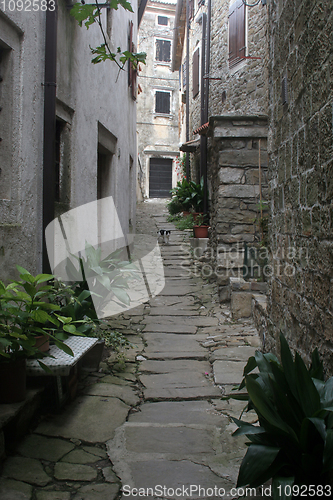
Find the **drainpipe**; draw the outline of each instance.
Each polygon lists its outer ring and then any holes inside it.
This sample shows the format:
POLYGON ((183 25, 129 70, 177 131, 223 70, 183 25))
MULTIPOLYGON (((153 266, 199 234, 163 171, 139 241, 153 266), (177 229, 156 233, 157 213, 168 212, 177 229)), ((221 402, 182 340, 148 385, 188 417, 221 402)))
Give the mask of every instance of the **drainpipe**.
MULTIPOLYGON (((205 84, 204 88, 205 94, 204 103, 205 101, 204 123, 208 123, 209 105, 209 85, 210 63, 210 48, 211 26, 211 0, 208 0, 207 11, 207 22, 206 45, 206 58, 205 79, 204 77, 205 84)), ((203 143, 204 153, 203 175, 204 181, 204 198, 203 207, 204 213, 208 213, 208 198, 207 165, 207 160, 208 156, 207 151, 207 137, 205 134, 203 143)))
POLYGON ((42 267, 44 273, 50 273, 51 271, 47 253, 45 237, 45 229, 50 222, 54 219, 55 193, 55 171, 54 167, 55 159, 55 139, 56 117, 56 66, 57 44, 57 1, 55 1, 55 11, 46 10, 46 17, 45 42, 45 59, 44 90, 44 125, 43 148, 43 242, 42 267))
MULTIPOLYGON (((201 125, 205 124, 206 114, 206 104, 205 106, 206 95, 205 86, 206 88, 205 72, 206 40, 206 13, 203 13, 200 17, 200 21, 202 25, 202 32, 201 55, 201 125)), ((200 134, 200 178, 204 177, 205 167, 207 161, 206 140, 205 142, 206 137, 200 134)))
MULTIPOLYGON (((190 42, 189 38, 190 28, 190 15, 189 0, 186 0, 186 58, 186 142, 190 141, 189 140, 189 105, 189 73, 190 75, 189 66, 189 58, 190 42)), ((186 178, 189 182, 190 176, 190 171, 189 152, 187 152, 186 157, 186 178)))

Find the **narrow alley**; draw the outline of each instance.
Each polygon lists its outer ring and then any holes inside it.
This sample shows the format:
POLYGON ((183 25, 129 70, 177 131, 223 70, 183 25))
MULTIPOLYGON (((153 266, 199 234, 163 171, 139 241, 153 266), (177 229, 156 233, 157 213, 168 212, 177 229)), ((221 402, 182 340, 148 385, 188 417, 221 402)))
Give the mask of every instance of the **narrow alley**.
MULTIPOLYGON (((241 380, 245 363, 259 345, 259 338, 251 320, 233 321, 228 306, 219 304, 215 284, 207 282, 192 272, 189 233, 178 231, 168 222, 165 200, 148 200, 138 205, 137 218, 137 232, 157 236, 157 229, 171 229, 170 241, 160 245, 164 263, 166 285, 162 292, 147 303, 110 320, 111 327, 123 333, 135 347, 127 351, 126 371, 111 371, 106 359, 99 372, 85 373, 78 396, 57 415, 47 415, 5 461, 0 482, 0 496, 2 500, 103 500, 143 498, 158 499, 195 498, 237 498, 241 495, 236 490, 238 468, 245 452, 244 439, 232 437, 232 433, 236 428, 229 416, 239 417, 244 404, 238 401, 223 401, 220 397, 241 380)), ((247 418, 254 420, 254 415, 247 418)))

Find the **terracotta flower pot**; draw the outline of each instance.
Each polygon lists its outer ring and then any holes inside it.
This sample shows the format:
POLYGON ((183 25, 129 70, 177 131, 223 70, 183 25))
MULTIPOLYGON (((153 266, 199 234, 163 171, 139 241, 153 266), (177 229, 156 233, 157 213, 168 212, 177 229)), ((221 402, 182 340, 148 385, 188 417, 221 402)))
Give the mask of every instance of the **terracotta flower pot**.
POLYGON ((46 333, 45 335, 36 336, 35 339, 36 339, 35 342, 34 346, 39 349, 39 351, 43 352, 47 352, 49 349, 49 337, 46 333))
POLYGON ((14 361, 0 363, 0 404, 14 403, 23 401, 26 397, 26 358, 21 358, 14 361))
POLYGON ((200 226, 194 225, 193 229, 194 231, 194 237, 197 238, 208 238, 208 232, 209 226, 200 226))

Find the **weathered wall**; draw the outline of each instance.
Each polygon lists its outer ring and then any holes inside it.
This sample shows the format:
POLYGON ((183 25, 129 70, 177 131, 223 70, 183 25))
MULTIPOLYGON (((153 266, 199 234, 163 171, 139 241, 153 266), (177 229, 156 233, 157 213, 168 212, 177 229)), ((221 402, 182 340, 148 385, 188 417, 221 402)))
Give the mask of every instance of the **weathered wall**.
POLYGON ((1 99, 0 126, 0 136, 2 140, 0 144, 0 183, 1 187, 0 202, 0 280, 15 276, 15 264, 20 264, 34 271, 41 267, 41 246, 42 226, 41 222, 42 206, 42 164, 43 160, 41 144, 43 135, 43 96, 44 90, 42 86, 44 70, 44 39, 45 17, 43 12, 30 16, 23 12, 4 12, 0 9, 0 49, 4 50, 0 67, 3 80, 0 84, 1 99))
MULTIPOLYGON (((260 201, 268 200, 267 167, 267 119, 263 117, 231 117, 227 115, 211 121, 211 138, 209 139, 210 163, 209 177, 211 189, 211 204, 210 219, 211 227, 210 244, 211 260, 215 276, 220 287, 220 297, 221 301, 229 300, 229 277, 243 276, 244 254, 245 244, 258 254, 257 244, 261 242, 262 236, 258 222, 261 216, 260 207, 260 201)), ((258 270, 249 265, 249 274, 254 275, 258 270)))
MULTIPOLYGON (((138 81, 143 91, 138 95, 137 108, 138 152, 143 173, 140 183, 140 190, 144 197, 149 197, 149 163, 151 157, 168 158, 175 160, 178 156, 178 94, 179 86, 178 75, 171 72, 171 62, 160 62, 155 60, 155 40, 158 38, 172 41, 174 24, 175 9, 174 5, 161 2, 148 2, 145 12, 140 25, 138 36, 138 50, 147 54, 146 65, 142 65, 138 77, 138 81), (171 91, 170 114, 165 116, 155 113, 155 90, 171 91), (170 20, 167 26, 157 24, 157 15, 166 17, 170 20)), ((176 164, 173 160, 173 185, 176 185, 177 177, 175 172, 176 164)))
POLYGON ((257 57, 261 59, 247 59, 230 70, 228 62, 228 24, 229 6, 235 1, 215 0, 213 4, 211 32, 211 54, 210 77, 221 80, 210 80, 210 115, 218 115, 230 113, 237 114, 267 114, 268 85, 267 62, 268 52, 267 29, 267 7, 263 7, 261 3, 253 8, 246 8, 247 17, 246 50, 246 57, 257 57))
POLYGON ((326 0, 299 0, 295 2, 282 0, 269 2, 270 63, 269 67, 270 89, 270 138, 269 143, 270 163, 270 184, 272 195, 272 219, 270 243, 274 268, 268 305, 269 323, 269 336, 266 343, 267 349, 276 348, 279 331, 283 332, 290 341, 292 346, 299 349, 307 358, 314 347, 318 347, 329 371, 333 372, 333 241, 332 223, 333 113, 333 48, 332 44, 333 22, 333 3, 326 0), (287 102, 283 104, 281 96, 282 80, 285 76, 287 87, 287 102))
MULTIPOLYGON (((96 65, 91 64, 91 55, 89 45, 96 46, 101 44, 101 34, 98 27, 80 28, 70 14, 64 0, 59 0, 58 20, 57 85, 57 117, 63 124, 61 143, 62 165, 67 186, 63 206, 56 209, 63 211, 97 199, 97 152, 100 139, 99 124, 105 128, 116 145, 112 157, 109 176, 103 187, 104 196, 113 195, 123 229, 127 233, 135 223, 136 135, 136 105, 127 82, 127 68, 118 75, 118 69, 110 61, 96 65)), ((42 234, 43 127, 44 75, 45 12, 31 13, 14 11, 4 13, 1 5, 0 16, 0 48, 5 49, 5 57, 1 63, 1 69, 5 68, 6 82, 0 83, 1 103, 3 110, 0 115, 1 155, 2 176, 0 183, 4 187, 0 192, 0 279, 14 278, 17 263, 34 273, 41 270, 42 234), (6 84, 12 79, 13 85, 6 84)), ((106 10, 103 10, 103 23, 111 37, 111 47, 116 50, 119 45, 125 51, 128 47, 129 19, 134 21, 134 41, 136 37, 136 0, 132 4, 135 13, 129 13, 121 8, 113 12, 107 25, 106 10)))

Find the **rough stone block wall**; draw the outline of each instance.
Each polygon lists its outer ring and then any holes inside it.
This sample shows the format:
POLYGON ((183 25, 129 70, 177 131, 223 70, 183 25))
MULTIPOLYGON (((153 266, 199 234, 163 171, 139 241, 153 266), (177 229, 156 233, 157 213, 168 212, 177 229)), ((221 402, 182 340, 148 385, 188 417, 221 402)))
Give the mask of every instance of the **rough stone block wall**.
POLYGON ((261 186, 262 200, 268 200, 267 162, 267 117, 230 117, 226 116, 214 121, 213 137, 209 139, 210 163, 210 169, 209 173, 211 188, 211 235, 210 240, 211 256, 218 282, 221 288, 221 300, 228 300, 228 294, 227 289, 230 276, 242 276, 244 260, 244 242, 249 246, 254 245, 260 237, 256 229, 255 220, 260 216, 259 159, 259 140, 260 142, 261 186))
POLYGON ((329 372, 333 373, 333 212, 332 208, 333 184, 333 49, 332 41, 333 25, 333 2, 326 0, 269 1, 270 61, 269 70, 270 92, 270 130, 269 137, 270 169, 270 184, 272 196, 272 220, 270 241, 273 271, 268 306, 268 325, 269 335, 266 345, 267 349, 278 349, 278 335, 281 330, 293 346, 307 358, 317 346, 329 372), (282 99, 283 79, 285 93, 282 99))
POLYGON ((229 4, 234 3, 223 0, 215 0, 213 6, 211 33, 210 96, 210 115, 223 115, 228 113, 247 114, 267 113, 268 83, 267 63, 268 53, 267 28, 267 7, 263 7, 261 4, 252 8, 247 8, 247 56, 260 58, 258 59, 247 59, 230 70, 228 60, 228 39, 229 35, 228 26, 229 4))

